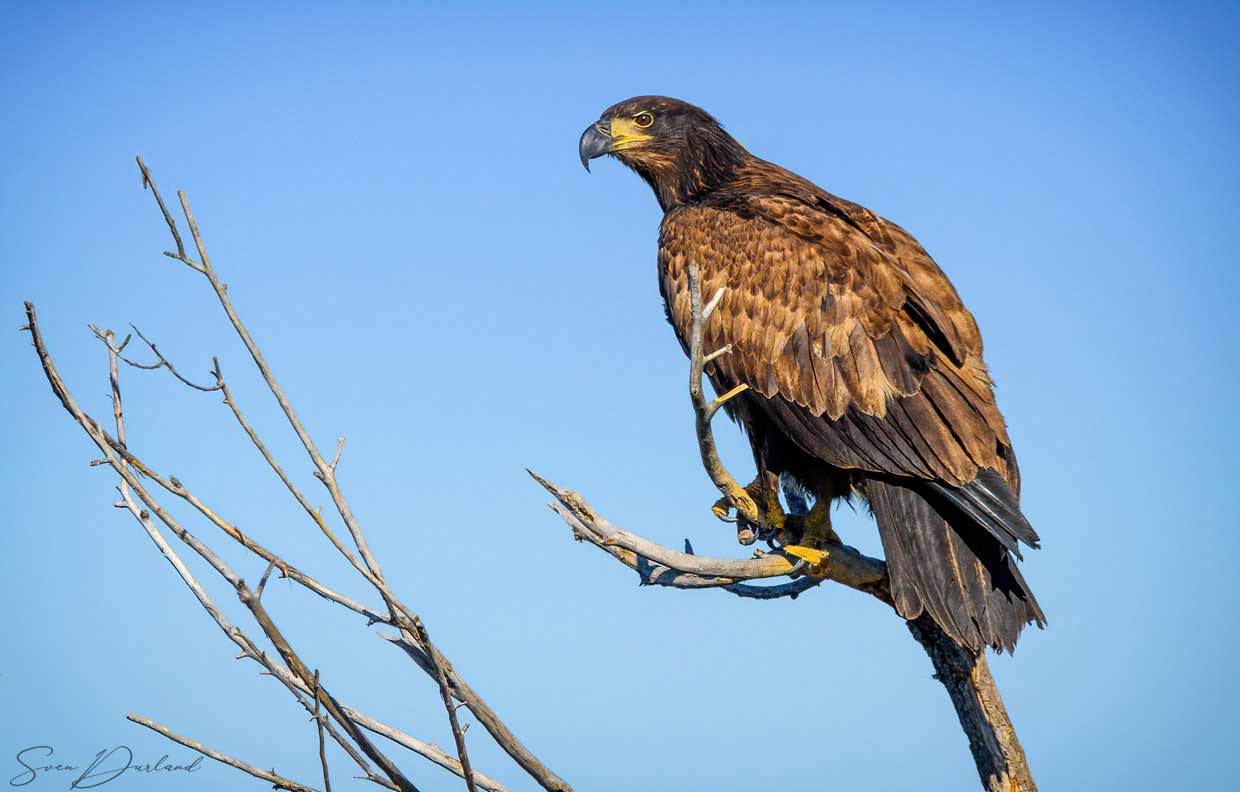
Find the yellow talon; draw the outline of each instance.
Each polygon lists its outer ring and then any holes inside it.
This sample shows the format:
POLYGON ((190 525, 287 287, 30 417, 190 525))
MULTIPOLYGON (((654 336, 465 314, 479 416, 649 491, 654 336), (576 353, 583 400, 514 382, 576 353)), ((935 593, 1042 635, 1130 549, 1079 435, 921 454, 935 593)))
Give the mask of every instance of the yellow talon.
POLYGON ((828 553, 817 549, 804 546, 794 545, 786 545, 782 549, 791 555, 809 562, 814 565, 819 565, 828 558, 828 553))
POLYGON ((829 558, 829 553, 810 547, 795 545, 786 545, 781 549, 788 554, 808 562, 811 566, 811 573, 817 574, 821 574, 825 573, 826 563, 829 558))

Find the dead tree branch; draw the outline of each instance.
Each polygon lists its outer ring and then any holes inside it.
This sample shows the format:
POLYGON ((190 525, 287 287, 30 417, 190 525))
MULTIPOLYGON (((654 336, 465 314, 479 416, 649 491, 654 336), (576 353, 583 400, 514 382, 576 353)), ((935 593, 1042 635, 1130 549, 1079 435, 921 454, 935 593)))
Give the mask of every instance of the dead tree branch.
POLYGON ((155 731, 172 740, 215 760, 233 767, 272 784, 274 789, 290 790, 292 792, 318 792, 312 788, 289 780, 271 771, 265 771, 234 758, 209 748, 195 741, 174 732, 169 729, 146 718, 130 713, 126 719, 155 731))
MULTIPOLYGON (((325 787, 330 790, 324 737, 331 736, 362 770, 365 778, 389 789, 417 792, 412 782, 366 735, 379 734, 465 779, 470 791, 509 792, 503 784, 471 768, 456 711, 461 706, 468 707, 500 745, 546 790, 572 792, 571 787, 543 765, 457 673, 450 662, 432 642, 420 618, 393 593, 335 477, 345 443, 342 436, 329 463, 318 450, 233 305, 208 256, 199 227, 184 193, 177 193, 197 251, 197 259, 191 257, 146 165, 138 158, 144 186, 151 188, 177 249, 165 254, 205 277, 311 461, 353 543, 357 555, 339 540, 318 508, 313 508, 240 410, 216 360, 213 385, 200 385, 183 376, 156 344, 134 329, 156 359, 148 365, 123 356, 129 338, 117 345, 114 332, 90 326, 108 350, 116 438, 78 406, 59 375, 44 340, 33 304, 26 304, 28 330, 53 393, 104 455, 98 462, 110 466, 119 477, 120 507, 129 511, 221 630, 242 650, 238 657, 258 662, 264 672, 280 681, 316 722, 325 787), (119 362, 143 370, 165 369, 186 386, 205 392, 219 392, 247 436, 305 512, 346 561, 377 591, 385 607, 376 609, 339 594, 251 538, 198 497, 175 476, 159 474, 130 450, 126 439, 119 381, 119 362), (317 670, 313 674, 263 606, 260 596, 268 576, 273 569, 324 599, 366 617, 368 624, 384 623, 399 630, 399 645, 438 685, 457 744, 458 758, 348 707, 325 689, 317 670), (144 481, 189 503, 200 516, 268 564, 257 589, 252 589, 219 556, 164 508, 144 481), (162 534, 162 524, 227 582, 277 652, 267 653, 226 618, 162 534)), ((260 775, 280 788, 307 789, 272 774, 260 775)), ((245 770, 249 766, 194 744, 195 749, 245 770)), ((161 727, 143 722, 174 739, 184 740, 161 727)))
MULTIPOLYGON (((262 377, 315 467, 315 475, 325 486, 340 517, 351 535, 361 560, 355 567, 379 593, 388 609, 388 618, 384 620, 399 629, 404 640, 421 651, 424 662, 419 664, 428 675, 436 679, 435 664, 429 660, 438 652, 437 647, 421 645, 414 623, 416 616, 389 587, 362 531, 337 481, 333 464, 325 459, 305 428, 258 346, 230 300, 226 285, 219 278, 208 256, 195 218, 186 195, 178 190, 178 196, 198 253, 196 262, 186 254, 166 207, 160 201, 160 207, 178 245, 178 253, 164 251, 166 255, 185 264, 205 276, 230 322, 257 366, 262 377)), ((547 790, 571 790, 570 786, 539 761, 516 737, 482 699, 455 674, 446 658, 443 662, 454 697, 468 707, 502 748, 529 774, 547 790)), ((148 168, 138 159, 145 184, 154 184, 148 168)), ((339 542, 333 541, 338 550, 344 550, 339 542)), ((269 454, 263 454, 270 464, 273 460, 269 454)), ((231 403, 231 395, 226 393, 226 399, 231 403)))
POLYGON ((464 732, 459 723, 456 712, 457 707, 453 699, 444 666, 445 662, 431 642, 425 626, 420 619, 414 619, 418 637, 424 647, 428 647, 430 651, 430 661, 434 667, 438 684, 454 738, 460 763, 464 771, 464 778, 469 792, 477 792, 471 769, 464 737, 464 732))
MULTIPOLYGON (((94 441, 105 458, 132 492, 121 491, 122 501, 144 528, 208 612, 227 634, 242 638, 240 631, 231 625, 160 533, 150 518, 152 513, 231 585, 242 604, 247 607, 285 662, 286 667, 306 686, 309 682, 309 672, 264 609, 256 595, 226 563, 172 516, 150 493, 136 475, 127 458, 118 453, 119 442, 109 436, 99 423, 82 411, 68 390, 55 367, 42 336, 34 306, 26 302, 27 324, 38 355, 53 391, 65 408, 94 441), (139 508, 132 494, 136 494, 146 508, 139 508)), ((402 792, 416 792, 416 788, 381 751, 374 746, 356 724, 341 713, 337 702, 324 690, 319 690, 319 699, 338 724, 370 759, 380 766, 387 778, 402 792)), ((248 653, 265 655, 247 638, 241 645, 248 653)), ((119 386, 113 390, 113 404, 120 405, 119 386)))
MULTIPOLYGON (((784 577, 802 573, 806 568, 805 562, 782 552, 758 553, 752 559, 732 559, 708 557, 674 550, 617 527, 601 516, 577 493, 562 488, 531 472, 532 476, 557 499, 551 506, 573 528, 575 538, 588 542, 609 553, 641 575, 644 583, 683 588, 732 588, 734 593, 754 597, 756 586, 735 590, 744 581, 784 577)), ((886 565, 881 561, 867 557, 848 545, 836 545, 831 552, 831 562, 820 576, 815 576, 816 582, 830 579, 890 602, 886 565)), ((807 581, 794 586, 786 595, 799 593, 815 584, 807 581)))
POLYGON ((315 722, 318 739, 319 754, 324 783, 325 792, 331 792, 331 786, 329 768, 325 750, 324 725, 324 719, 319 710, 319 672, 317 668, 314 673, 314 709, 312 718, 315 722))

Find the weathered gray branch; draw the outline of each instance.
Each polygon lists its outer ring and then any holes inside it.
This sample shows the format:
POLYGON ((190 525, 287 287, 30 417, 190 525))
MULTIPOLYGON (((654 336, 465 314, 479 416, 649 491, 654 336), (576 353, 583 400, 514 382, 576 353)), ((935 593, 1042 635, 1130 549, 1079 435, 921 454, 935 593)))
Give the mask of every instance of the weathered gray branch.
POLYGON ((209 748, 197 742, 176 733, 165 727, 146 718, 133 714, 128 714, 127 719, 159 733, 167 738, 192 749, 210 758, 233 767, 272 784, 274 789, 290 790, 290 792, 318 792, 312 788, 289 780, 271 771, 262 770, 237 759, 209 748))
MULTIPOLYGON (((184 377, 160 349, 134 328, 156 359, 153 364, 143 364, 121 355, 129 339, 118 345, 112 332, 91 328, 107 347, 118 436, 114 438, 76 404, 54 367, 40 331, 33 305, 27 303, 27 326, 54 394, 105 455, 98 463, 109 464, 119 475, 120 507, 129 509, 219 627, 243 650, 240 656, 256 660, 272 676, 280 680, 317 722, 321 745, 325 731, 359 764, 368 779, 393 789, 416 792, 416 788, 372 742, 361 729, 382 735, 464 778, 469 789, 509 792, 505 786, 470 768, 463 741, 464 730, 456 719, 457 700, 467 706, 512 757, 546 789, 571 792, 571 788, 536 759, 456 672, 445 656, 432 644, 419 618, 391 591, 335 478, 344 445, 341 437, 330 463, 319 453, 234 308, 208 257, 198 226, 184 193, 178 193, 200 260, 191 258, 146 166, 138 159, 144 185, 152 190, 178 249, 167 255, 205 276, 316 468, 315 475, 324 483, 360 554, 360 560, 336 538, 317 508, 312 508, 241 413, 216 361, 214 385, 202 386, 184 377), (387 607, 387 613, 354 601, 330 589, 253 540, 200 499, 176 477, 160 475, 130 451, 126 444, 118 378, 118 362, 144 369, 165 368, 181 382, 200 391, 221 391, 240 426, 302 507, 342 555, 377 590, 387 607), (365 616, 369 623, 386 623, 398 629, 410 655, 440 685, 460 755, 459 759, 339 703, 321 684, 316 671, 313 676, 264 609, 260 598, 267 576, 277 567, 283 575, 327 600, 365 616), (255 591, 183 525, 174 520, 149 491, 140 475, 192 505, 195 510, 248 550, 268 562, 261 583, 255 591), (155 519, 166 526, 228 582, 277 650, 276 657, 262 651, 225 617, 157 529, 155 519), (367 756, 381 768, 382 776, 369 767, 367 756), (315 714, 322 707, 330 721, 315 714)), ((327 787, 326 757, 319 747, 327 787)))
POLYGON ((1024 752, 983 654, 976 655, 957 644, 927 615, 923 615, 906 623, 911 633, 930 657, 935 670, 935 677, 946 689, 955 708, 984 788, 991 792, 1038 792, 1024 752))
MULTIPOLYGON (((325 792, 332 792, 330 777, 329 766, 326 756, 324 731, 325 721, 324 715, 320 714, 319 687, 319 672, 316 668, 314 672, 314 689, 313 693, 314 707, 312 718, 315 722, 318 741, 319 756, 324 783, 325 792)), ((261 582, 258 593, 261 597, 261 582)))
MULTIPOLYGON (((329 531, 325 532, 339 551, 345 554, 382 597, 390 612, 384 621, 399 629, 404 640, 420 650, 427 662, 419 666, 435 680, 438 674, 437 667, 443 667, 454 696, 472 712, 507 753, 544 788, 553 792, 571 792, 571 787, 548 768, 523 745, 490 708, 455 672, 439 650, 432 645, 422 645, 415 626, 417 616, 396 595, 387 584, 362 530, 336 480, 336 469, 343 446, 339 445, 331 463, 322 456, 266 362, 260 349, 233 306, 223 283, 212 266, 187 197, 179 191, 178 196, 198 252, 198 261, 187 256, 174 223, 157 192, 157 200, 178 246, 178 253, 164 252, 167 256, 182 262, 206 277, 231 323, 254 360, 263 378, 315 466, 315 475, 326 487, 340 517, 348 529, 361 558, 359 565, 329 531), (431 662, 430 657, 438 658, 440 662, 431 662)), ((311 510, 246 423, 238 410, 234 409, 235 414, 264 456, 307 510, 317 517, 317 510, 311 510)), ((149 171, 139 158, 144 184, 155 185, 149 171)), ((217 363, 216 378, 232 407, 232 399, 223 383, 217 363)))
MULTIPOLYGON (((201 502, 181 483, 156 474, 117 440, 110 437, 95 420, 78 408, 56 370, 42 337, 34 307, 28 304, 26 329, 31 332, 36 350, 54 392, 64 406, 103 451, 106 446, 105 461, 122 473, 119 487, 122 499, 118 505, 128 509, 223 632, 241 648, 243 656, 259 662, 267 673, 285 684, 309 712, 313 713, 314 690, 277 659, 262 650, 225 616, 152 522, 151 514, 165 511, 144 488, 140 494, 153 504, 150 511, 135 501, 130 489, 131 482, 143 487, 132 471, 137 471, 171 492, 184 495, 204 513, 216 516, 213 522, 232 528, 201 502)), ((459 775, 464 775, 460 763, 435 746, 421 741, 342 704, 341 709, 351 721, 404 747, 459 775)), ((357 762, 369 779, 395 790, 396 785, 373 772, 351 744, 329 723, 326 730, 357 762)), ((179 524, 169 524, 170 528, 192 549, 204 551, 209 564, 223 563, 189 531, 179 524)), ((118 432, 123 433, 124 427, 115 359, 110 354, 110 372, 112 376, 114 415, 118 420, 118 432)), ((272 558, 278 568, 291 568, 286 562, 245 538, 235 528, 226 532, 263 558, 272 558)), ((509 792, 506 786, 475 770, 473 776, 479 786, 492 792, 509 792)), ((317 594, 326 589, 306 576, 289 576, 317 594)), ((234 586, 241 579, 225 567, 224 577, 234 586)), ((367 608, 352 608, 366 616, 367 608)), ((375 614, 380 621, 386 618, 375 614)))
POLYGON ((457 706, 454 702, 445 669, 446 662, 435 648, 421 619, 415 619, 417 634, 422 646, 428 648, 428 658, 434 669, 440 692, 453 735, 460 763, 464 771, 463 775, 469 792, 477 792, 471 769, 464 734, 464 729, 460 726, 456 712, 457 706))
POLYGON ((703 384, 703 373, 708 357, 712 359, 731 352, 730 345, 707 355, 703 347, 705 324, 725 293, 723 287, 717 291, 703 308, 699 271, 696 263, 690 263, 688 270, 691 314, 689 391, 695 415, 695 426, 702 462, 708 476, 730 505, 735 508, 740 516, 755 525, 762 525, 763 521, 756 504, 750 495, 727 470, 718 453, 711 426, 714 417, 725 402, 745 390, 746 386, 739 386, 711 401, 706 400, 703 384))
MULTIPOLYGON (((765 553, 750 559, 730 559, 701 556, 673 550, 615 526, 600 515, 577 493, 560 487, 532 472, 532 476, 557 499, 552 508, 574 528, 575 536, 599 547, 642 574, 644 582, 683 588, 720 588, 733 587, 745 581, 783 577, 799 573, 805 568, 804 562, 781 552, 765 553)), ((891 602, 885 563, 868 557, 851 547, 840 544, 832 547, 829 562, 816 578, 835 581, 877 597, 887 603, 891 602)), ((792 591, 798 593, 812 584, 804 583, 795 586, 792 591)), ((752 595, 753 586, 745 594, 752 595)))
MULTIPOLYGON (((128 492, 121 491, 123 502, 144 527, 208 612, 230 636, 238 630, 230 624, 157 530, 148 516, 152 513, 232 586, 240 600, 249 610, 295 675, 308 684, 309 672, 270 618, 256 595, 224 561, 177 521, 148 491, 127 462, 116 450, 120 445, 92 418, 78 406, 55 368, 41 333, 34 305, 28 302, 26 308, 29 332, 50 385, 63 406, 92 439, 110 464, 146 508, 139 509, 128 492)), ((379 765, 387 777, 403 792, 416 792, 416 788, 355 724, 344 716, 337 703, 326 690, 320 690, 320 699, 337 723, 373 762, 379 765)), ((250 652, 258 651, 247 638, 241 646, 250 652)), ((119 403, 119 392, 113 391, 114 405, 119 403)))

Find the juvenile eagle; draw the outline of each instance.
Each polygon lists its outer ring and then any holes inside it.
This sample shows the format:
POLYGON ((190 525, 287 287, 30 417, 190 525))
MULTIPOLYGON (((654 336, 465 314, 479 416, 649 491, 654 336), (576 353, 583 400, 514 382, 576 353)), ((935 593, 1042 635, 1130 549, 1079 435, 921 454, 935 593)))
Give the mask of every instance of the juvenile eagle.
POLYGON ((855 491, 868 501, 880 532, 897 612, 908 620, 926 612, 961 645, 1012 651, 1024 625, 1046 619, 1015 563, 1021 542, 1035 548, 1039 538, 1019 508, 1019 473, 1003 418, 996 406, 976 322, 943 272, 907 231, 861 206, 837 197, 788 170, 751 155, 707 112, 676 99, 643 95, 614 105, 584 131, 578 147, 583 164, 606 154, 619 160, 650 184, 664 213, 659 235, 658 274, 669 321, 686 351, 690 334, 689 262, 700 268, 703 295, 727 288, 703 331, 706 351, 732 344, 733 351, 708 364, 708 376, 721 394, 743 384, 749 389, 725 405, 746 430, 760 475, 747 489, 764 512, 777 519, 779 475, 791 476, 816 497, 797 543, 808 546, 834 536, 830 526, 830 503, 855 491))

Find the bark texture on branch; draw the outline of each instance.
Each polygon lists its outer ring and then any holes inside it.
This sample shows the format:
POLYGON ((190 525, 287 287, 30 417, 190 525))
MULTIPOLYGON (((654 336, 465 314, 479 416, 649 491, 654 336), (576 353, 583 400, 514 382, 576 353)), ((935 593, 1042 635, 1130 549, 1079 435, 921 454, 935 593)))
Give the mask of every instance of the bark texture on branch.
POLYGON ((1036 792, 1037 787, 1032 777, 1024 752, 990 671, 984 654, 975 655, 957 644, 925 614, 906 623, 911 633, 927 653, 935 669, 935 678, 947 689, 966 737, 983 785, 990 792, 1036 792))
MULTIPOLYGON (((829 579, 870 595, 889 605, 893 605, 884 562, 864 556, 846 545, 838 546, 856 555, 849 556, 839 549, 833 550, 822 578, 803 574, 803 567, 774 552, 749 560, 718 558, 682 553, 619 528, 597 514, 581 496, 531 473, 558 500, 550 506, 572 528, 574 538, 599 548, 638 573, 642 584, 685 589, 723 589, 740 596, 763 599, 798 595, 829 579), (788 578, 784 584, 760 586, 741 581, 788 578), (843 569, 835 568, 835 559, 847 559, 843 569), (683 558, 692 569, 687 570, 676 567, 683 558)), ((1037 788, 1017 736, 983 654, 976 655, 952 641, 928 616, 905 623, 931 659, 935 677, 947 690, 967 739, 984 788, 989 792, 1036 792, 1037 788)))

